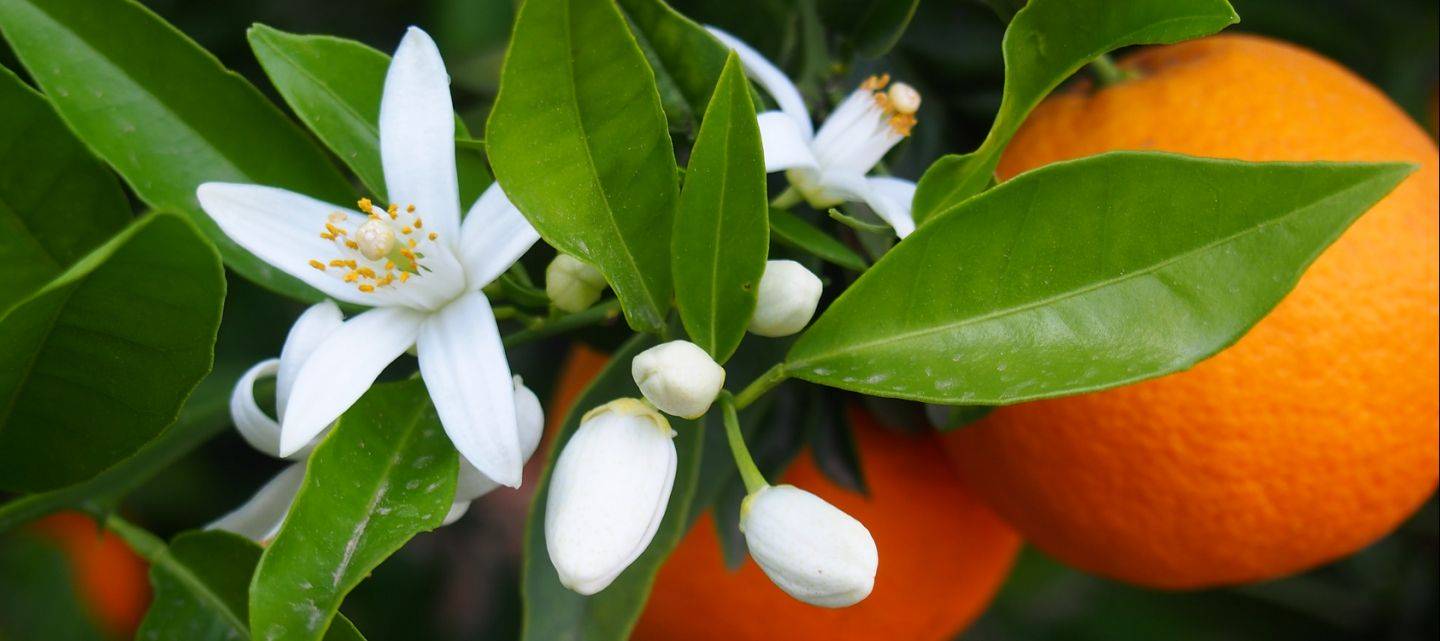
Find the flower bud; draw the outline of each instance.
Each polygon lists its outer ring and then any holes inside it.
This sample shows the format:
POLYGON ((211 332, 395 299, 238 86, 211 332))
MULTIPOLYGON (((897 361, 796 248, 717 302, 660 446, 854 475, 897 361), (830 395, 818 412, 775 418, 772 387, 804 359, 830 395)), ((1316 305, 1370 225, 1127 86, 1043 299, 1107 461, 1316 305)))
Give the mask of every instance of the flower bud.
POLYGON ((598 300, 607 284, 602 274, 595 268, 571 256, 561 253, 547 266, 545 288, 547 294, 555 307, 563 311, 573 313, 585 310, 598 300))
POLYGON ((645 398, 664 413, 688 419, 698 418, 706 412, 723 386, 726 372, 702 349, 689 341, 678 340, 651 347, 632 359, 632 376, 645 398))
POLYGON ((742 505, 740 527, 745 535, 750 554, 768 577, 787 594, 799 600, 817 606, 835 608, 851 606, 866 598, 872 590, 878 566, 878 553, 875 542, 866 528, 860 522, 812 493, 787 485, 762 488, 747 497, 742 505))
POLYGON ((822 284, 819 278, 803 266, 793 260, 770 260, 767 264, 758 288, 756 308, 749 325, 749 331, 760 336, 773 337, 787 336, 800 331, 808 324, 815 312, 822 289, 822 284))
POLYGON ((561 453, 552 472, 545 516, 545 534, 548 553, 563 586, 586 596, 603 590, 648 547, 662 519, 673 485, 678 457, 672 440, 674 435, 665 417, 636 399, 619 399, 587 413, 561 453))

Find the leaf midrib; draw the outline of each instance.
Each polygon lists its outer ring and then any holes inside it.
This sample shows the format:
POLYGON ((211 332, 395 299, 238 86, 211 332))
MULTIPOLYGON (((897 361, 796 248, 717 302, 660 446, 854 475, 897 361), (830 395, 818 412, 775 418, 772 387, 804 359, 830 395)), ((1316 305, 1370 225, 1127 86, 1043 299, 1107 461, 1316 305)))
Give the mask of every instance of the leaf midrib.
MULTIPOLYGON (((856 353, 889 344, 908 341, 928 335, 950 331, 958 328, 1024 312, 1053 303, 1084 295, 1108 286, 1157 272, 1172 264, 1185 260, 1196 254, 1208 251, 1271 227, 1284 224, 1300 213, 1317 207, 1370 185, 1377 178, 1372 176, 1348 187, 1294 208, 1288 213, 1188 250, 1142 268, 1071 290, 1017 306, 934 326, 904 332, 866 342, 849 344, 839 349, 819 353, 791 363, 788 367, 797 369, 847 353, 856 353)), ((948 214, 956 208, 952 207, 938 215, 948 214)))

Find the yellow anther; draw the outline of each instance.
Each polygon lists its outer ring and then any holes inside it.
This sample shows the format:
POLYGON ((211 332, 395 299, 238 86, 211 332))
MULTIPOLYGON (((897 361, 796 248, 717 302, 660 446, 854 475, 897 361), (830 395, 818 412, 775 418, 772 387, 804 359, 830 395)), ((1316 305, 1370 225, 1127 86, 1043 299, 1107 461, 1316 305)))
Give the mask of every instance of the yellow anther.
POLYGON ((395 269, 395 262, 387 260, 383 268, 388 271, 395 269))
POLYGON ((436 240, 438 237, 438 233, 436 232, 430 232, 428 235, 428 239, 432 241, 436 240))
POLYGON ((332 241, 336 239, 336 235, 328 232, 322 232, 318 235, 323 239, 332 240, 332 241))
POLYGON ((423 228, 423 221, 418 217, 416 217, 413 224, 415 228, 423 228))
POLYGON ((345 274, 343 278, 344 282, 355 282, 358 278, 358 272, 352 271, 345 274))
POLYGON ((312 259, 309 262, 310 266, 323 272, 326 268, 325 264, 318 260, 312 259))
POLYGON ((342 259, 334 259, 330 261, 329 266, 334 267, 343 267, 347 266, 347 261, 342 259))
POLYGON ((345 230, 327 222, 325 225, 327 231, 331 234, 337 236, 343 236, 348 235, 345 230))
POLYGON ((411 238, 406 241, 408 242, 407 243, 408 247, 413 249, 417 245, 417 241, 415 239, 411 238))
POLYGON ((410 272, 401 272, 399 279, 402 283, 407 282, 411 275, 410 272))
POLYGON ((875 76, 874 74, 861 83, 860 88, 867 91, 878 91, 884 88, 890 82, 890 77, 888 73, 875 76))
POLYGON ((407 213, 413 213, 416 209, 415 205, 411 204, 407 205, 406 209, 407 213))
POLYGON ((360 198, 357 203, 360 212, 364 214, 373 214, 373 202, 368 198, 360 198))
POLYGON ((376 275, 372 269, 368 267, 359 267, 356 271, 359 275, 368 279, 374 279, 376 275))
POLYGON ((347 240, 343 242, 347 248, 354 249, 359 249, 359 244, 352 240, 347 240))
POLYGON ((408 226, 404 226, 401 230, 402 234, 410 234, 414 231, 413 230, 412 228, 408 226))
POLYGON ((370 284, 361 284, 357 286, 360 292, 370 293, 374 291, 374 286, 370 284))
POLYGON ((889 122, 891 129, 900 136, 909 136, 917 121, 914 115, 908 114, 897 114, 892 116, 889 122))

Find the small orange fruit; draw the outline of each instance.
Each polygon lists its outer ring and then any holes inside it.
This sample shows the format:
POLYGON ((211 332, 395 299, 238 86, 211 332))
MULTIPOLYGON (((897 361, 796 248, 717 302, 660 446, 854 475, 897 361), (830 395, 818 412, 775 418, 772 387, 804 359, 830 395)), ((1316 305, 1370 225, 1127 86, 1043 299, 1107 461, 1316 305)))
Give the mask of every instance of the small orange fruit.
POLYGON ((860 410, 852 411, 869 497, 843 490, 823 475, 807 454, 797 459, 781 481, 813 492, 863 522, 876 540, 880 560, 874 590, 866 600, 848 608, 826 609, 804 604, 786 595, 749 559, 734 573, 725 568, 713 522, 708 515, 697 523, 661 569, 649 603, 632 638, 638 641, 758 641, 774 639, 828 641, 899 639, 910 641, 943 641, 952 638, 984 609, 1007 574, 1020 544, 1015 532, 965 490, 932 435, 905 435, 885 431, 860 410))
POLYGON ((93 519, 77 511, 52 515, 31 525, 31 529, 58 546, 70 562, 74 584, 82 602, 95 618, 100 628, 113 638, 131 638, 150 604, 151 592, 147 574, 147 565, 116 535, 99 530, 93 519))
POLYGON ((1437 482, 1437 369, 1437 149, 1427 134, 1377 90, 1331 61, 1292 45, 1252 36, 1226 35, 1144 50, 1121 63, 1140 78, 1098 90, 1058 94, 1039 106, 1006 152, 998 172, 1002 179, 1047 163, 1118 149, 1149 149, 1246 160, 1410 161, 1422 166, 1321 255, 1286 299, 1234 346, 1188 371, 1110 391, 1001 408, 980 424, 948 435, 947 446, 972 488, 1036 546, 1079 568, 1135 583, 1166 588, 1191 588, 1255 581, 1293 573, 1351 553, 1391 531, 1431 494, 1437 482))

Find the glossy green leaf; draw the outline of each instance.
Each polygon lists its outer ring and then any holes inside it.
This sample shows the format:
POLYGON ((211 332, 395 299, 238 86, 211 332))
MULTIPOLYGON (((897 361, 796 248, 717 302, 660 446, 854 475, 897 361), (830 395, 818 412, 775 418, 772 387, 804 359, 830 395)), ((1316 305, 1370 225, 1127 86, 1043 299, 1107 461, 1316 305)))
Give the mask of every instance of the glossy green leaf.
POLYGON ((194 192, 199 184, 210 181, 250 183, 281 187, 336 203, 353 199, 351 188, 318 146, 247 82, 222 67, 215 58, 134 0, 7 0, 0 3, 0 31, 71 129, 120 173, 139 197, 155 208, 186 213, 220 249, 227 265, 246 277, 275 291, 306 300, 320 300, 320 293, 261 261, 229 240, 199 206, 194 192))
MULTIPOLYGON (((155 598, 134 638, 142 640, 232 641, 251 639, 247 624, 247 589, 262 552, 260 546, 244 538, 223 531, 183 532, 166 548, 157 550, 149 572, 155 598)), ((350 622, 342 617, 324 638, 328 641, 364 640, 350 622)))
POLYGON ((1005 83, 1000 109, 984 142, 971 154, 946 156, 935 162, 919 181, 912 208, 917 225, 988 187, 1002 152, 1030 112, 1052 90, 1086 64, 1105 53, 1125 46, 1145 44, 1166 44, 1212 34, 1239 20, 1227 0, 1031 0, 1012 20, 1004 35, 1005 83))
POLYGON ((0 487, 36 492, 86 480, 130 455, 174 422, 185 399, 210 369, 225 289, 223 270, 214 251, 191 224, 174 214, 153 214, 139 220, 0 316, 0 414, 0 487))
MULTIPOLYGON (((291 34, 257 23, 246 33, 253 51, 273 84, 298 118, 359 177, 362 183, 382 202, 387 199, 380 158, 378 120, 384 82, 391 57, 362 43, 337 37, 291 34)), ((461 202, 465 207, 475 200, 491 181, 481 151, 457 141, 457 172, 460 179, 461 202)), ((457 118, 457 136, 468 141, 469 132, 457 118)))
POLYGON ((18 536, 0 538, 0 639, 16 640, 108 641, 106 635, 99 630, 75 581, 79 573, 72 570, 72 561, 54 540, 45 538, 37 533, 28 533, 18 536))
POLYGON ((848 32, 859 54, 873 58, 884 55, 898 42, 912 19, 919 4, 919 0, 821 0, 821 10, 828 22, 848 32))
POLYGON ((529 0, 521 7, 503 70, 500 91, 487 128, 487 144, 494 170, 509 197, 550 245, 596 266, 605 276, 621 302, 631 327, 652 332, 662 326, 671 297, 670 238, 678 195, 677 168, 653 73, 616 7, 610 0, 529 0))
POLYGON ((1050 165, 1022 175, 942 213, 889 252, 833 303, 787 354, 788 372, 803 379, 868 394, 947 404, 1002 404, 1100 389, 1183 370, 1234 342, 1281 300, 1316 256, 1413 169, 1407 165, 1338 163, 1250 163, 1154 153, 1119 152, 1050 165))
POLYGON ((657 75, 667 79, 676 87, 689 111, 698 118, 711 102, 711 94, 718 82, 729 52, 727 48, 698 24, 676 11, 661 0, 618 0, 619 5, 636 29, 636 37, 647 45, 654 54, 652 62, 657 75))
POLYGON ((672 268, 680 317, 691 341, 707 351, 717 362, 724 363, 740 344, 754 311, 759 280, 764 273, 769 243, 768 236, 766 180, 759 128, 746 77, 737 57, 732 54, 720 79, 690 157, 673 233, 672 268))
POLYGON ((701 422, 671 418, 678 458, 674 485, 664 517, 649 547, 609 587, 592 596, 583 596, 562 586, 547 553, 544 531, 544 517, 550 478, 556 457, 578 427, 582 415, 597 406, 621 397, 641 397, 629 373, 632 356, 654 344, 652 336, 638 335, 615 352, 607 366, 576 401, 552 443, 546 471, 536 491, 526 526, 521 594, 525 602, 522 637, 525 641, 549 641, 557 639, 592 641, 622 641, 628 637, 645 604, 661 564, 679 542, 688 527, 689 505, 695 488, 703 439, 701 422))
POLYGON ((0 313, 59 274, 62 270, 120 230, 131 218, 127 199, 112 173, 69 132, 47 101, 7 69, 0 67, 0 150, 5 158, 19 161, 0 163, 0 264, 5 265, 6 286, 0 288, 0 313))
POLYGON ((375 386, 343 415, 332 432, 311 455, 302 486, 280 532, 265 551, 250 587, 250 621, 257 638, 297 640, 322 638, 345 595, 382 562, 416 535, 438 527, 452 506, 459 458, 442 428, 422 381, 414 379, 375 386))
POLYGON ((868 266, 867 261, 859 254, 828 234, 788 211, 777 209, 771 209, 769 216, 770 229, 774 238, 792 247, 807 252, 833 264, 856 271, 864 271, 868 266))

